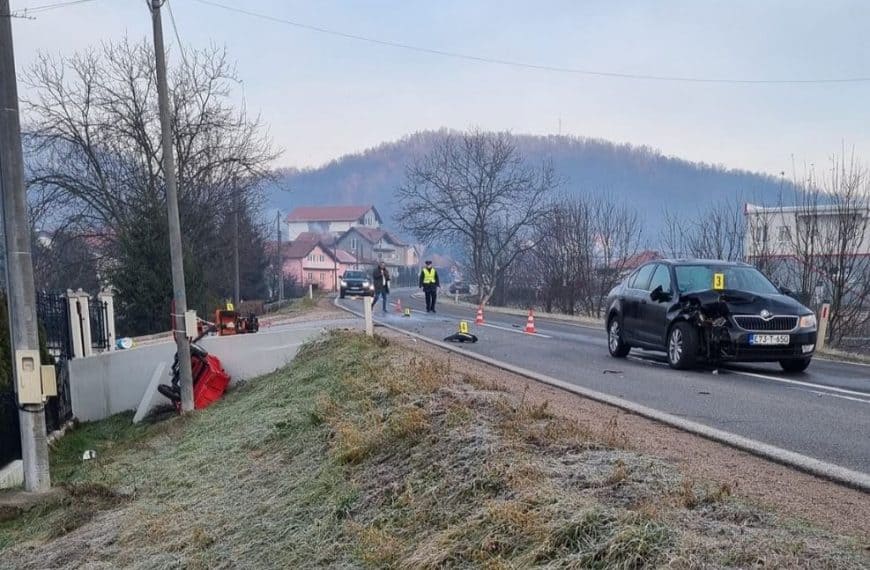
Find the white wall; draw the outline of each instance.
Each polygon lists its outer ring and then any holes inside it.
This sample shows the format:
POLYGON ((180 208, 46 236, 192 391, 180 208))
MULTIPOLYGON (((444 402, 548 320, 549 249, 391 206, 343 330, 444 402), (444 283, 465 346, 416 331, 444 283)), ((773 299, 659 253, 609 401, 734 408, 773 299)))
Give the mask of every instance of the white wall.
MULTIPOLYGON (((135 410, 142 399, 156 367, 162 362, 165 366, 165 385, 170 383, 170 372, 175 352, 174 342, 163 343, 104 353, 85 358, 70 360, 70 385, 73 413, 79 421, 95 421, 121 412, 135 410)), ((338 320, 263 328, 259 333, 220 337, 208 337, 199 342, 205 349, 219 358, 233 383, 269 373, 286 365, 294 358, 300 345, 323 331, 326 326, 353 326, 354 321, 338 320)))

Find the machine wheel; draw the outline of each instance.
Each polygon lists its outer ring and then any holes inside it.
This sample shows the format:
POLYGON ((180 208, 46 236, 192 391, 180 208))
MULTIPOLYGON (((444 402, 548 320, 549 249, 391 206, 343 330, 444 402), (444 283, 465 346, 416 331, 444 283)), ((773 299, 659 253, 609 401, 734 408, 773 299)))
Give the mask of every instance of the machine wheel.
POLYGON ((631 347, 624 342, 620 321, 617 315, 614 315, 610 320, 608 326, 608 348, 611 356, 615 358, 624 358, 629 354, 631 347))
POLYGON ((696 329, 688 323, 684 322, 678 322, 671 329, 668 335, 667 350, 668 361, 671 367, 675 369, 682 370, 692 368, 696 362, 698 350, 698 337, 696 329))
POLYGON ((805 358, 801 359, 781 360, 779 363, 785 373, 800 373, 805 371, 811 362, 811 358, 805 358))

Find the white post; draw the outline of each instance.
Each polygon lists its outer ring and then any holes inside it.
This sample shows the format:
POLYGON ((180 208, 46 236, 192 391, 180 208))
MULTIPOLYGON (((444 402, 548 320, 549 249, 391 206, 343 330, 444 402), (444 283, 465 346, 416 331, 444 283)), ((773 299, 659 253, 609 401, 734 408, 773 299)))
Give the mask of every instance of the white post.
POLYGON ((311 283, 309 283, 309 299, 313 299, 313 284, 311 283))
POLYGON ((81 318, 79 314, 79 306, 77 293, 67 289, 68 313, 68 320, 70 328, 70 336, 73 352, 73 358, 80 358, 84 357, 84 351, 82 337, 82 327, 81 318))
POLYGON ((826 303, 821 306, 818 321, 817 334, 816 351, 822 351, 824 348, 826 339, 829 317, 830 319, 830 304, 826 303))
POLYGON ((373 336, 373 324, 372 305, 366 296, 362 296, 362 302, 364 306, 365 330, 367 336, 373 336))
POLYGON ((79 300, 79 305, 81 313, 82 322, 82 339, 84 357, 93 356, 92 340, 92 333, 90 323, 89 300, 89 296, 80 289, 79 289, 77 293, 79 300))
POLYGON ((107 291, 105 291, 98 294, 97 298, 100 303, 105 305, 106 310, 105 313, 107 332, 108 350, 113 352, 116 348, 116 341, 115 320, 113 294, 107 291))

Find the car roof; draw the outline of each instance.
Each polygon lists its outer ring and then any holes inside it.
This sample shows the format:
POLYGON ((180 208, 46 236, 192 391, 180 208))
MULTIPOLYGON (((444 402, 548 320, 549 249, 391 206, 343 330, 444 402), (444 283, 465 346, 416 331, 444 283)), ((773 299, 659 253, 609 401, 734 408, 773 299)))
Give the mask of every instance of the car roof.
POLYGON ((660 259, 649 263, 665 263, 673 266, 694 265, 713 265, 731 267, 750 267, 749 264, 742 262, 711 259, 683 258, 678 258, 674 259, 660 259))

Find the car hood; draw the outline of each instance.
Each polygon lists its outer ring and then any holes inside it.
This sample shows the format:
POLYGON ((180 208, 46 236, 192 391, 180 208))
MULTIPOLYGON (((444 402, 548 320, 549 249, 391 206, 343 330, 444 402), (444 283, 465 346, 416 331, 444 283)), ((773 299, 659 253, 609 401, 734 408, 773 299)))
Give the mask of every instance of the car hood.
POLYGON ((748 314, 757 315, 764 309, 775 315, 804 315, 812 312, 796 300, 786 295, 775 294, 765 295, 736 290, 705 290, 690 293, 685 293, 680 296, 680 301, 689 304, 697 304, 706 313, 718 316, 723 316, 731 314, 748 314))

